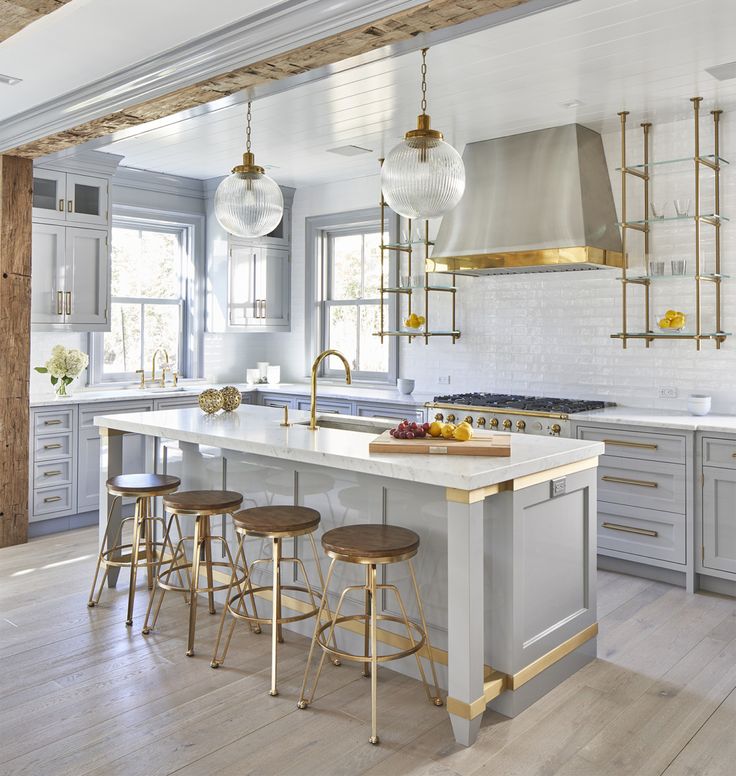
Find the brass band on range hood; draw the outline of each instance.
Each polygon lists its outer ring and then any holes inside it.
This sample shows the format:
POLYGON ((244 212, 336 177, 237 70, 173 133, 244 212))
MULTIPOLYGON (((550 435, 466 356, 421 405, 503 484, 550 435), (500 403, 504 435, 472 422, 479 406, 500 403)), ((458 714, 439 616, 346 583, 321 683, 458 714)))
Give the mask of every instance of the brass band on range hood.
POLYGON ((538 411, 474 405, 468 405, 454 404, 439 402, 425 402, 425 408, 454 410, 468 412, 480 412, 491 413, 501 415, 521 415, 533 417, 541 417, 555 419, 569 420, 569 414, 565 413, 561 413, 538 411))
POLYGON ((474 275, 516 270, 525 271, 538 271, 543 267, 548 270, 557 267, 562 270, 584 269, 597 269, 601 267, 620 268, 623 264, 623 253, 589 246, 552 248, 529 251, 515 251, 434 258, 430 257, 426 261, 427 272, 438 272, 474 275))

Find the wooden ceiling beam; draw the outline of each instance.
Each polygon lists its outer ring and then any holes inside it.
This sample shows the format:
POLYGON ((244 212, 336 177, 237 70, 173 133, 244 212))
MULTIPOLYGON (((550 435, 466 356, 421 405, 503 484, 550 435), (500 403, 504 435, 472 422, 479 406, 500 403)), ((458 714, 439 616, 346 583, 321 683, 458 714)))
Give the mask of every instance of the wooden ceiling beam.
POLYGON ((71 0, 0 0, 0 42, 9 38, 33 22, 49 14, 67 4, 71 0))
POLYGON ((37 158, 133 127, 187 110, 258 85, 283 79, 342 61, 388 45, 411 39, 421 34, 441 29, 524 4, 531 0, 429 0, 422 4, 363 26, 339 33, 267 59, 253 63, 176 91, 23 145, 6 152, 15 156, 37 158))

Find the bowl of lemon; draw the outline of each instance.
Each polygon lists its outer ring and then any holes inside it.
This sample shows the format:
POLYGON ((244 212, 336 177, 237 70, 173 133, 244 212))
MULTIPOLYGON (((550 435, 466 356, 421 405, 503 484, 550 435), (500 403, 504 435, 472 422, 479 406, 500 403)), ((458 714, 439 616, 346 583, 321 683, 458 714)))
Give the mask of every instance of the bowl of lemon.
POLYGON ((413 312, 403 321, 406 330, 413 331, 419 331, 423 329, 426 323, 426 318, 413 312))
POLYGON ((672 309, 668 309, 662 316, 660 316, 657 322, 659 329, 665 333, 678 333, 682 331, 686 324, 686 316, 683 312, 672 309))

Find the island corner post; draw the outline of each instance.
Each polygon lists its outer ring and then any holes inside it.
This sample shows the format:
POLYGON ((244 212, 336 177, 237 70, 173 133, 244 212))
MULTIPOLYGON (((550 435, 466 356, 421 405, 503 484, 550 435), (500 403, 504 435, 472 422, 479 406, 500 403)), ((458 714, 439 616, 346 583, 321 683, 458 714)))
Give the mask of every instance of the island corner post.
POLYGON ((26 542, 28 533, 29 415, 32 209, 32 159, 0 154, 0 359, 4 373, 0 384, 2 448, 0 455, 0 548, 26 542))

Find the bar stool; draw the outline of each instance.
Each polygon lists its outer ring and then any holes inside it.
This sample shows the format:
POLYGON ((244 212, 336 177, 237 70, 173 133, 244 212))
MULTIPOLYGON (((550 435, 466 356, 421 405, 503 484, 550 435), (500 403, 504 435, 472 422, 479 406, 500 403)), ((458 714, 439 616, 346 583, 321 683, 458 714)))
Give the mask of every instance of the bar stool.
POLYGON ((167 550, 173 558, 173 550, 163 517, 154 516, 153 499, 173 493, 180 485, 180 479, 173 476, 141 473, 119 475, 109 478, 106 484, 108 493, 114 496, 108 516, 108 527, 99 552, 88 605, 92 608, 98 604, 111 567, 121 567, 130 568, 130 578, 126 624, 132 626, 138 567, 145 566, 149 591, 153 588, 154 572, 158 571, 167 550), (134 516, 123 518, 111 542, 109 523, 115 504, 124 497, 136 498, 134 516), (133 522, 133 535, 130 543, 124 543, 122 537, 124 525, 133 522), (101 565, 106 568, 96 595, 95 589, 101 565), (155 526, 160 523, 162 541, 155 541, 155 526))
POLYGON ((297 708, 305 709, 312 703, 326 655, 363 663, 363 676, 371 678, 371 744, 378 744, 377 723, 377 669, 379 663, 415 655, 420 675, 429 701, 436 706, 442 706, 429 636, 412 560, 419 550, 420 538, 415 532, 401 527, 378 524, 359 524, 332 529, 322 536, 322 545, 328 556, 332 558, 317 618, 297 708), (403 562, 407 562, 417 603, 421 626, 409 620, 401 595, 395 585, 376 583, 377 566, 403 562), (322 623, 322 612, 327 600, 329 584, 337 561, 364 565, 366 569, 365 585, 352 585, 343 589, 333 616, 329 615, 327 621, 322 623), (377 624, 380 620, 402 624, 406 629, 410 647, 379 656, 377 646, 377 624), (362 655, 341 651, 332 646, 336 626, 352 622, 363 623, 364 649, 362 655), (377 614, 376 593, 380 590, 391 591, 395 594, 402 616, 377 614), (339 615, 346 596, 350 590, 362 590, 365 594, 365 614, 339 615), (322 654, 309 695, 304 695, 316 643, 322 648, 322 654), (432 673, 434 694, 430 689, 419 653, 425 646, 432 673))
POLYGON ((233 518, 234 529, 239 536, 237 556, 245 559, 244 543, 247 537, 265 538, 272 540, 272 559, 260 558, 255 560, 248 569, 245 586, 233 595, 233 589, 237 583, 235 570, 232 574, 211 664, 212 668, 217 668, 224 663, 237 620, 247 621, 259 634, 261 622, 272 624, 271 696, 278 696, 277 680, 278 644, 283 642, 282 625, 307 619, 316 615, 320 607, 309 580, 304 564, 299 557, 283 557, 283 540, 307 535, 312 548, 320 583, 324 587, 324 580, 313 534, 319 525, 321 518, 319 512, 310 508, 298 506, 278 506, 251 507, 238 513, 233 518), (305 603, 298 614, 286 617, 282 615, 282 591, 300 592, 308 595, 311 603, 305 603), (283 563, 292 563, 302 571, 305 585, 283 585, 281 579, 283 563), (253 569, 260 564, 272 564, 272 585, 253 587, 251 583, 253 569), (271 590, 272 604, 270 617, 259 617, 256 606, 255 594, 271 590), (217 657, 225 621, 229 612, 233 619, 229 629, 221 657, 217 657), (246 598, 250 599, 253 613, 249 613, 246 598))
POLYGON ((215 515, 232 514, 241 506, 243 498, 241 494, 233 491, 215 490, 194 490, 175 493, 164 497, 164 510, 171 514, 167 527, 167 538, 174 521, 178 521, 179 516, 194 516, 194 533, 190 536, 181 536, 174 550, 172 563, 165 568, 161 568, 155 580, 155 588, 149 602, 142 633, 147 636, 156 625, 166 590, 189 592, 189 624, 186 656, 193 656, 195 636, 198 593, 207 593, 210 614, 215 614, 214 592, 228 588, 226 583, 214 585, 213 570, 217 567, 224 567, 235 576, 239 585, 245 581, 245 567, 239 576, 236 572, 236 566, 227 543, 223 537, 212 535, 210 518, 215 515), (220 542, 226 560, 212 561, 212 542, 220 542), (157 589, 161 590, 153 618, 149 624, 157 589), (191 561, 187 559, 185 547, 188 542, 193 543, 191 561), (206 576, 206 586, 200 586, 199 577, 203 565, 206 576), (184 587, 181 578, 182 571, 187 575, 188 587, 184 587), (175 584, 171 579, 175 574, 179 575, 179 585, 175 584))

